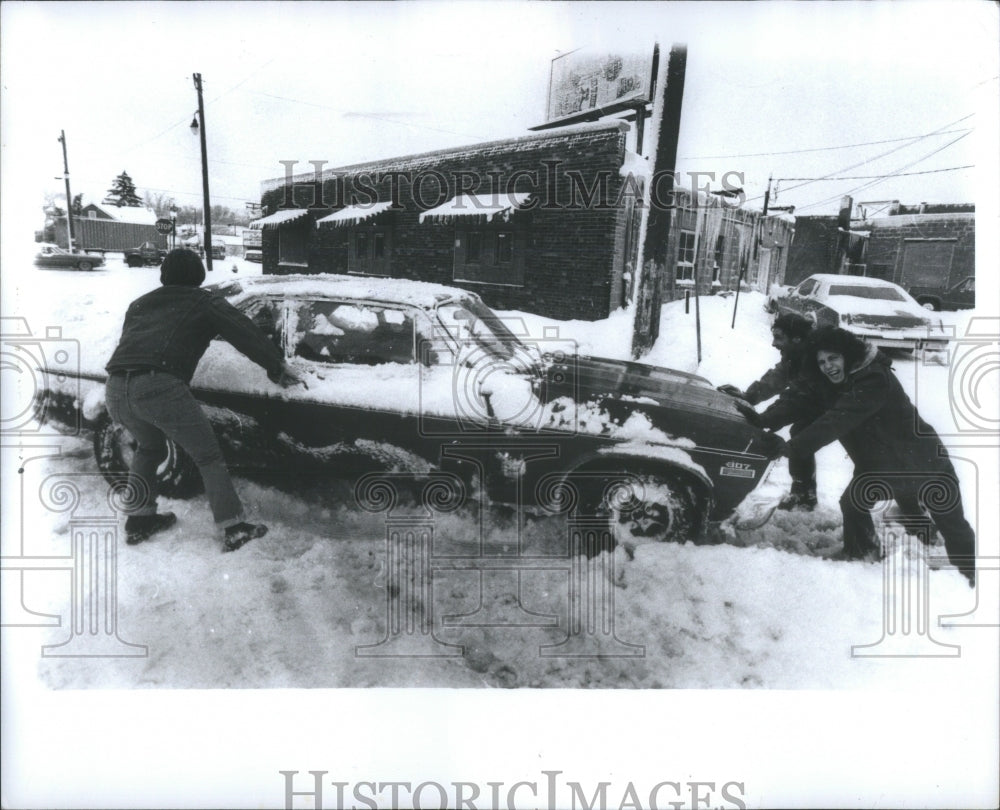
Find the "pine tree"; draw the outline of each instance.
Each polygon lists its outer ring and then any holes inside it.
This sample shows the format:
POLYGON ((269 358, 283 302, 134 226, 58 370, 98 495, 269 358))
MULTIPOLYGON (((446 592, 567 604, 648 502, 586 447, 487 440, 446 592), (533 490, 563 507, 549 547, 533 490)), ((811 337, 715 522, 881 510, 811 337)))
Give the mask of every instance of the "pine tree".
POLYGON ((134 183, 126 171, 124 171, 114 179, 112 188, 108 190, 107 195, 103 201, 105 203, 114 205, 118 207, 142 207, 143 203, 138 194, 134 183))

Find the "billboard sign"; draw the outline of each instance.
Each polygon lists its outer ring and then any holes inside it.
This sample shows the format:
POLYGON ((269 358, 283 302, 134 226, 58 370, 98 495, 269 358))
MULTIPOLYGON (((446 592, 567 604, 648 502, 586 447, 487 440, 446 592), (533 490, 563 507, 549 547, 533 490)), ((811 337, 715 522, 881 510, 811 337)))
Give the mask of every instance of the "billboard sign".
POLYGON ((651 100, 654 71, 653 51, 644 54, 619 52, 603 52, 580 48, 552 59, 546 115, 546 122, 594 116, 619 111, 651 100))

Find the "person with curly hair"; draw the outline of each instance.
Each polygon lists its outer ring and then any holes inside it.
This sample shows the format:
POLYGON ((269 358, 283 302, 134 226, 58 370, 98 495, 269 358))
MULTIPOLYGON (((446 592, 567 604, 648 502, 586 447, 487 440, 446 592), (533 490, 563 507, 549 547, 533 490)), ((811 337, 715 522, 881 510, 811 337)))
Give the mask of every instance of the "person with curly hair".
POLYGON ((811 454, 834 441, 840 442, 855 465, 853 480, 840 498, 843 523, 844 559, 862 559, 880 556, 871 515, 871 494, 891 495, 905 519, 930 521, 944 539, 947 556, 971 584, 975 585, 975 534, 964 515, 957 477, 947 452, 936 432, 920 415, 893 372, 888 358, 873 346, 837 326, 814 329, 808 340, 802 376, 759 416, 761 426, 774 430, 820 410, 819 414, 787 441, 786 454, 811 454))

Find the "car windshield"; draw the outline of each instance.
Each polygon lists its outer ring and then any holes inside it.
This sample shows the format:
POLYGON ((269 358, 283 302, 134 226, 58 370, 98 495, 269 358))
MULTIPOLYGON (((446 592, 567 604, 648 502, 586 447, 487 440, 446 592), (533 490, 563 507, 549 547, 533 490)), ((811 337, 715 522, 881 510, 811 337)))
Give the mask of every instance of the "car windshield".
POLYGON ((846 296, 879 300, 905 302, 905 298, 899 291, 891 287, 885 286, 851 285, 836 284, 830 286, 829 291, 830 296, 846 296))
POLYGON ((439 322, 453 339, 460 343, 471 339, 496 355, 510 359, 521 345, 520 341, 494 312, 481 302, 469 300, 461 302, 451 302, 439 305, 436 310, 439 322))

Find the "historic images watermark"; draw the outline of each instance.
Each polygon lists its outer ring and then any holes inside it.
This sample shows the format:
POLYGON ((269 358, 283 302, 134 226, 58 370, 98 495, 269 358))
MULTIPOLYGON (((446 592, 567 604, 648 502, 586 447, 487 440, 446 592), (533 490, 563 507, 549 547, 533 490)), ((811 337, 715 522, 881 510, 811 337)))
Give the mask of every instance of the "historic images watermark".
POLYGON ((285 170, 282 200, 278 208, 312 207, 323 208, 357 207, 362 210, 376 205, 380 199, 391 201, 393 208, 402 208, 404 199, 419 211, 428 211, 441 205, 453 196, 461 198, 469 213, 478 208, 493 208, 499 204, 513 206, 525 211, 608 210, 643 201, 647 182, 651 207, 662 210, 673 208, 677 192, 690 193, 689 207, 695 208, 710 204, 710 183, 717 182, 722 186, 718 196, 724 206, 736 209, 746 201, 743 172, 731 170, 718 173, 702 171, 686 173, 662 170, 647 174, 599 169, 585 175, 578 169, 564 169, 561 159, 539 160, 539 168, 522 168, 510 172, 461 170, 445 172, 435 169, 364 172, 354 175, 338 172, 324 172, 327 160, 304 161, 313 166, 313 177, 293 174, 298 160, 280 160, 285 170))
POLYGON ((458 810, 496 810, 528 806, 550 810, 602 810, 627 807, 639 810, 678 810, 704 808, 723 810, 746 810, 746 782, 737 780, 717 781, 671 780, 639 783, 630 780, 623 785, 605 781, 588 783, 562 778, 561 770, 542 770, 536 779, 509 783, 502 781, 423 781, 419 782, 372 780, 341 781, 330 777, 327 770, 310 770, 302 774, 297 770, 278 770, 283 780, 284 804, 285 809, 336 810, 371 808, 454 808, 458 810))
POLYGON ((49 326, 42 337, 33 333, 24 317, 3 317, 1 334, 3 410, 0 416, 0 448, 3 456, 6 506, 18 508, 18 532, 5 534, 0 565, 4 587, 4 601, 0 627, 63 627, 63 616, 33 609, 32 576, 48 574, 68 580, 70 608, 67 637, 60 643, 41 646, 42 657, 147 657, 147 647, 122 640, 118 626, 118 536, 120 516, 138 495, 125 476, 107 482, 100 473, 74 472, 44 473, 41 465, 62 453, 58 437, 80 433, 79 341, 64 338, 61 327, 49 326), (48 512, 68 514, 69 553, 53 555, 51 545, 39 542, 25 521, 25 505, 37 502, 48 512), (71 405, 69 419, 54 427, 46 417, 58 389, 58 396, 71 405))

